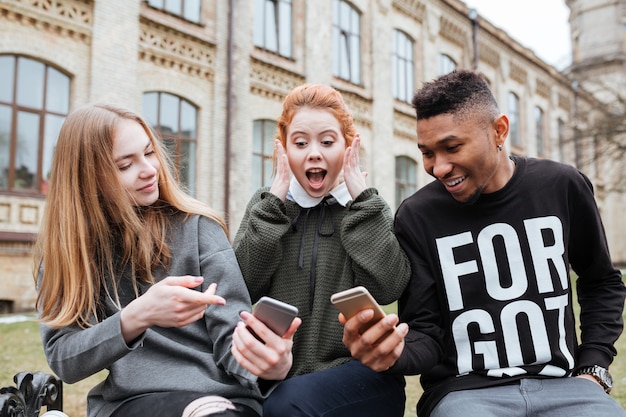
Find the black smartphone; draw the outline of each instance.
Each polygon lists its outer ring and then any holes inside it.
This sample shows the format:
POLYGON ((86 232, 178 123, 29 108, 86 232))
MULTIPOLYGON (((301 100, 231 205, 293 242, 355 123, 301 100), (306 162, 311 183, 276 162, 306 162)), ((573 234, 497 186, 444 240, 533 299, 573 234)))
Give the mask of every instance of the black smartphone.
POLYGON ((253 311, 253 315, 265 324, 270 329, 275 333, 280 336, 284 335, 294 319, 298 314, 298 309, 294 306, 267 296, 263 296, 258 301, 253 311))

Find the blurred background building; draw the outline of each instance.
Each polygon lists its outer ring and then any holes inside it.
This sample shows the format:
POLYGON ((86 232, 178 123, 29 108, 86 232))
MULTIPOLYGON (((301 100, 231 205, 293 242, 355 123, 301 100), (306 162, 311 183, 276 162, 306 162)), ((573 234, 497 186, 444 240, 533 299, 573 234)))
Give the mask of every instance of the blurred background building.
POLYGON ((31 249, 45 206, 49 171, 58 131, 67 113, 80 106, 92 102, 111 102, 141 113, 165 139, 185 184, 195 197, 213 206, 226 217, 233 237, 252 191, 271 182, 273 139, 283 97, 294 87, 305 82, 329 84, 342 92, 354 115, 362 140, 361 168, 369 173, 368 180, 394 208, 406 197, 429 181, 416 146, 415 117, 410 103, 414 90, 425 81, 457 68, 476 68, 485 74, 501 106, 513 123, 507 145, 512 154, 559 160, 577 166, 594 181, 615 264, 626 264, 625 224, 626 192, 624 121, 626 74, 626 0, 568 0, 573 49, 571 66, 560 72, 459 0, 0 0, 0 312, 33 310, 35 293, 32 275, 31 249))

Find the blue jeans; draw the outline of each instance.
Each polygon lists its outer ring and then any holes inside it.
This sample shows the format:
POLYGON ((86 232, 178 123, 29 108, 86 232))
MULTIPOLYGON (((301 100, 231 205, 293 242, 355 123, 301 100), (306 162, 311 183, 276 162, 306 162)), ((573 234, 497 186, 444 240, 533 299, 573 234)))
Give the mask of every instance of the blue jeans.
POLYGON ((405 384, 404 377, 375 372, 358 361, 354 360, 345 364, 325 370, 293 377, 283 381, 279 385, 264 402, 263 411, 263 417, 343 417, 349 416, 370 417, 403 417, 406 399, 404 389, 405 384))
POLYGON ((579 378, 531 379, 521 379, 518 384, 479 389, 467 390, 452 392, 446 395, 433 410, 430 417, 615 417, 626 416, 626 412, 619 404, 603 391, 599 385, 591 381, 579 378))

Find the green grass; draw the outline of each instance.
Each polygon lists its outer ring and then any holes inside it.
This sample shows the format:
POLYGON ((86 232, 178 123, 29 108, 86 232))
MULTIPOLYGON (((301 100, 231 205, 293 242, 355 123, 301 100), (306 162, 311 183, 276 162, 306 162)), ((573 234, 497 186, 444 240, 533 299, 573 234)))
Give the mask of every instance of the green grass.
MULTIPOLYGON (((33 320, 9 324, 0 324, 0 387, 13 385, 13 375, 20 371, 42 371, 51 373, 44 356, 37 323, 33 320)), ((72 385, 64 384, 64 411, 71 417, 84 417, 86 413, 86 398, 88 390, 106 377, 105 371, 72 385)), ((618 355, 611 366, 611 371, 614 381, 614 387, 611 394, 626 410, 626 337, 622 335, 616 344, 618 355)), ((405 417, 416 417, 415 405, 422 392, 418 376, 408 376, 406 389, 407 397, 405 417)), ((383 307, 388 312, 395 312, 397 306, 392 305, 383 307)))

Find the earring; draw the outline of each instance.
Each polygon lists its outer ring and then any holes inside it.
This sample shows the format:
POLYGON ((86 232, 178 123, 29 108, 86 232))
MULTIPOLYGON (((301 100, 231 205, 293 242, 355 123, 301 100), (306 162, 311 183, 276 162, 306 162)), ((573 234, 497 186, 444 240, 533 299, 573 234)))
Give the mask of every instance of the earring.
POLYGON ((502 151, 503 147, 503 146, 502 144, 498 144, 497 147, 498 151, 502 151))

